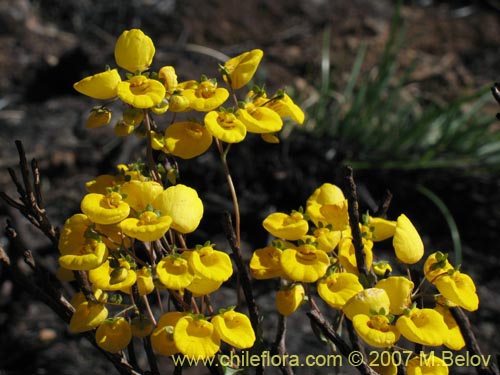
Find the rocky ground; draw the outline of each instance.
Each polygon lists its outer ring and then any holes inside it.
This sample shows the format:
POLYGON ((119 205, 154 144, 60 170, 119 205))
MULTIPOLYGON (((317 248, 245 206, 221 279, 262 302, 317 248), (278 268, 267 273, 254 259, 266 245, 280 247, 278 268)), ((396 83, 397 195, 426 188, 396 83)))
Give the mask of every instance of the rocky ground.
MULTIPOLYGON (((374 67, 387 40, 395 6, 393 1, 264 0, 190 1, 161 0, 107 1, 19 0, 14 2, 3 0, 0 5, 0 68, 3 74, 0 84, 0 189, 14 194, 6 168, 18 164, 13 140, 22 139, 29 158, 36 157, 42 170, 45 203, 53 223, 59 225, 78 208, 85 182, 99 174, 109 172, 116 163, 128 160, 140 149, 133 139, 117 140, 110 129, 86 130, 84 121, 93 103, 73 92, 72 84, 83 77, 103 70, 105 65, 113 63, 113 49, 116 38, 124 28, 140 27, 153 38, 157 49, 154 66, 174 65, 182 79, 198 78, 203 72, 215 77, 218 52, 230 56, 255 47, 265 51, 260 77, 270 90, 287 85, 308 106, 318 94, 322 45, 325 28, 331 29, 330 43, 332 75, 340 87, 346 80, 360 44, 366 41, 368 50, 363 69, 367 72, 374 67)), ((477 175, 455 171, 435 172, 368 171, 356 174, 357 183, 366 190, 362 197, 380 199, 387 188, 393 192, 394 198, 389 214, 408 213, 425 235, 426 247, 445 251, 452 249, 448 228, 436 207, 408 186, 416 182, 423 183, 443 198, 457 221, 464 249, 463 269, 476 280, 481 301, 480 310, 470 316, 484 353, 500 354, 497 333, 500 329, 500 287, 498 250, 500 221, 500 179, 493 175, 477 175)), ((416 58, 420 62, 412 77, 412 95, 443 103, 492 83, 499 78, 500 14, 496 1, 421 1, 404 1, 402 13, 406 28, 406 42, 398 57, 403 68, 416 58)), ((270 210, 298 208, 317 185, 326 181, 339 182, 339 165, 329 163, 324 151, 332 147, 326 139, 316 139, 307 132, 293 131, 279 146, 264 145, 255 138, 232 152, 231 159, 241 203, 244 241, 247 248, 262 247, 266 239, 259 222, 270 210)), ((109 365, 83 340, 69 334, 51 311, 10 282, 4 269, 0 268, 0 374, 62 374, 113 373, 109 365)), ((208 236, 215 242, 224 242, 218 223, 221 211, 230 206, 220 171, 215 153, 210 153, 196 161, 181 164, 182 177, 189 185, 198 188, 206 205, 206 215, 199 237, 208 236)), ((0 218, 3 227, 7 216, 11 216, 27 246, 48 266, 54 261, 54 255, 47 242, 13 211, 0 203, 0 218)), ((320 351, 304 320, 291 323, 305 334, 305 340, 291 340, 289 352, 320 351)), ((484 110, 493 117, 499 108, 493 99, 484 110)), ((260 297, 266 306, 266 288, 262 287, 260 297)), ((469 369, 455 369, 457 373, 474 373, 469 369)), ((7 248, 6 238, 0 237, 0 245, 7 248)))

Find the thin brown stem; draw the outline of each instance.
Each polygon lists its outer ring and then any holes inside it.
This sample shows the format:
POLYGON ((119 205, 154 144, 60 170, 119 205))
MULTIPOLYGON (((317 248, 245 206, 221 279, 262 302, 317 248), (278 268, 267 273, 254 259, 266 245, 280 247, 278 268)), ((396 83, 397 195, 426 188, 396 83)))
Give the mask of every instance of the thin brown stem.
POLYGON ((147 155, 147 164, 151 174, 152 179, 157 182, 161 183, 161 179, 157 169, 156 164, 154 160, 152 145, 151 130, 151 124, 149 114, 147 110, 144 110, 144 118, 146 129, 147 150, 146 148, 147 155))

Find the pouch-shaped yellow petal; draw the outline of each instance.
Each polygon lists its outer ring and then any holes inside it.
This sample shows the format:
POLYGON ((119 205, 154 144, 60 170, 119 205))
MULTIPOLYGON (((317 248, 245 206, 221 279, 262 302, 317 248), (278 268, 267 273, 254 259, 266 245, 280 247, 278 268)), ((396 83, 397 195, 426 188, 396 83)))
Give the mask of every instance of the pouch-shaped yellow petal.
POLYGON ((377 288, 369 288, 361 291, 356 294, 347 301, 342 310, 351 321, 355 315, 362 314, 370 316, 372 312, 380 313, 382 309, 386 313, 389 311, 390 303, 389 297, 385 290, 377 288))
POLYGON ((290 117, 294 121, 299 124, 303 124, 305 117, 304 113, 293 101, 285 92, 280 99, 268 101, 266 107, 270 108, 279 114, 281 118, 290 117))
POLYGON ((317 289, 318 293, 323 300, 328 303, 328 305, 336 309, 342 309, 348 300, 359 292, 363 290, 363 287, 355 274, 344 272, 337 272, 317 281, 317 289))
POLYGON ((111 121, 111 117, 112 115, 110 110, 103 108, 98 108, 100 109, 92 110, 86 122, 86 127, 91 129, 101 127, 107 125, 111 121))
POLYGON ((229 85, 234 89, 238 89, 244 86, 252 79, 263 56, 263 51, 259 49, 255 49, 243 53, 230 59, 225 62, 224 67, 230 78, 230 82, 227 82, 227 78, 225 75, 224 78, 229 85))
POLYGON ((153 204, 154 207, 161 211, 162 215, 169 215, 172 219, 171 228, 172 228, 181 233, 191 233, 197 228, 202 218, 204 210, 203 203, 199 197, 196 190, 183 184, 176 184, 178 185, 171 186, 164 190, 162 194, 158 195, 153 204))
POLYGON ((183 257, 176 255, 168 255, 159 261, 156 267, 156 271, 159 279, 162 284, 169 289, 180 290, 185 288, 190 285, 194 278, 194 273, 185 257, 183 257))
POLYGON ((402 335, 407 339, 418 344, 432 346, 438 346, 442 345, 448 332, 448 328, 445 323, 442 315, 433 309, 426 308, 422 309, 414 308, 406 315, 401 315, 396 322, 396 325, 402 335))
POLYGON ((120 227, 125 235, 146 242, 159 240, 168 230, 172 222, 172 218, 169 216, 158 216, 155 212, 149 211, 145 211, 139 215, 139 218, 128 218, 119 223, 120 227))
POLYGON ((298 240, 306 234, 309 228, 308 223, 303 217, 303 215, 297 212, 293 213, 291 216, 281 212, 277 212, 269 215, 265 218, 262 224, 265 229, 274 236, 280 238, 292 241, 298 240))
POLYGON ((128 320, 122 317, 106 320, 100 324, 96 331, 96 344, 102 349, 111 353, 117 353, 122 350, 125 349, 132 339, 132 331, 128 320))
POLYGON ((428 281, 433 282, 440 276, 447 274, 447 272, 453 269, 453 266, 449 262, 447 258, 447 254, 439 252, 434 253, 429 255, 424 264, 424 273, 428 281))
POLYGON ((319 222, 327 223, 323 214, 321 214, 320 210, 323 205, 330 204, 338 204, 344 201, 345 199, 344 195, 341 189, 337 186, 330 183, 324 183, 314 191, 312 195, 307 199, 306 204, 306 213, 314 223, 317 227, 319 222))
POLYGON ((146 209, 147 205, 152 203, 157 196, 162 193, 164 189, 162 185, 155 181, 146 181, 133 180, 126 182, 120 186, 120 193, 126 196, 124 199, 125 202, 136 211, 143 211, 146 209))
POLYGON ((191 267, 195 272, 203 277, 216 281, 227 281, 233 272, 232 264, 229 256, 225 253, 221 251, 213 249, 211 246, 205 246, 199 249, 189 252, 188 261, 191 267))
POLYGON ((381 218, 369 216, 368 225, 372 231, 370 239, 375 242, 382 241, 387 239, 393 237, 396 229, 396 221, 393 221, 381 218))
POLYGON ((238 143, 244 140, 246 136, 247 130, 245 126, 237 117, 234 113, 211 111, 207 113, 204 119, 205 124, 207 128, 213 136, 222 141, 228 143, 238 143))
POLYGON ((257 107, 251 103, 247 103, 244 109, 238 109, 236 113, 239 119, 246 127, 248 132, 258 134, 279 132, 283 126, 283 122, 280 116, 276 112, 269 108, 263 107, 257 107))
POLYGON ((176 76, 175 68, 172 66, 163 66, 158 72, 158 77, 162 80, 168 94, 172 94, 176 89, 178 85, 177 74, 176 76))
POLYGON ((223 105, 229 96, 229 92, 224 88, 218 88, 216 84, 210 80, 200 82, 195 88, 185 89, 182 93, 183 96, 188 99, 190 108, 197 111, 204 112, 209 112, 223 105))
POLYGON ((111 267, 110 262, 106 261, 99 267, 89 271, 89 281, 97 288, 104 290, 116 291, 131 287, 136 281, 137 277, 135 271, 130 268, 130 264, 126 261, 120 258, 119 264, 120 274, 119 281, 115 280, 116 273, 112 272, 119 268, 115 268, 111 267))
POLYGON ((70 320, 69 326, 69 330, 74 333, 79 333, 92 330, 98 326, 106 319, 108 315, 108 311, 106 307, 101 303, 91 302, 85 301, 77 306, 70 320))
POLYGON ((436 356, 435 357, 432 351, 429 355, 419 356, 413 358, 407 363, 406 370, 407 375, 448 375, 449 373, 448 367, 444 361, 440 358, 436 356))
POLYGON ((73 270, 91 270, 96 268, 103 264, 106 260, 108 255, 108 250, 106 246, 103 242, 89 239, 78 248, 76 248, 71 251, 65 251, 59 258, 59 264, 66 269, 73 270))
POLYGON ((444 338, 444 345, 450 349, 455 350, 461 350, 465 346, 465 342, 459 326, 451 313, 448 308, 438 304, 434 309, 443 316, 444 321, 448 328, 448 334, 444 338))
POLYGON ((173 333, 175 343, 180 352, 189 358, 196 359, 203 359, 213 357, 217 352, 220 346, 220 338, 212 323, 209 322, 203 319, 197 319, 191 316, 184 316, 178 320, 173 333))
POLYGON ((117 96, 117 85, 121 82, 121 78, 116 68, 96 74, 85 78, 77 82, 73 85, 74 89, 80 93, 95 99, 103 100, 107 100, 117 96))
POLYGON ((135 108, 147 109, 156 106, 162 102, 166 93, 164 85, 160 82, 156 80, 150 79, 144 76, 132 76, 129 80, 120 82, 117 86, 117 94, 121 100, 135 108))
POLYGON ((304 288, 302 284, 293 284, 292 286, 279 290, 276 294, 275 301, 276 299, 276 306, 279 313, 284 316, 288 316, 295 312, 300 306, 304 301, 305 292, 304 288))
POLYGON ((191 283, 185 288, 192 293, 194 297, 197 297, 207 295, 219 289, 223 282, 224 281, 219 281, 210 279, 199 275, 195 275, 195 277, 191 283))
POLYGON ((328 256, 324 251, 318 250, 312 245, 305 244, 294 249, 285 249, 280 258, 281 265, 286 277, 294 281, 305 282, 314 282, 324 275, 330 263, 328 256))
POLYGON ((341 231, 334 231, 324 227, 322 228, 317 228, 313 233, 316 240, 318 249, 322 250, 328 253, 334 250, 340 242, 342 235, 341 231))
POLYGON ((126 70, 132 73, 141 72, 148 69, 152 62, 155 52, 155 48, 153 42, 150 37, 144 34, 142 30, 138 29, 133 29, 129 30, 125 30, 118 39, 115 45, 114 54, 117 65, 126 70))
POLYGON ((389 313, 396 315, 400 315, 412 304, 411 298, 411 294, 414 287, 414 283, 405 277, 399 276, 392 276, 385 279, 379 280, 374 287, 384 289, 387 293, 389 297, 390 301, 390 308, 389 313))
POLYGON ((159 320, 156 327, 151 335, 151 344, 154 351, 164 356, 170 356, 179 352, 178 348, 175 344, 173 333, 176 325, 180 318, 185 317, 187 313, 181 312, 174 311, 176 312, 168 312, 162 315, 159 320))
POLYGON ((112 224, 117 223, 126 218, 130 212, 130 206, 122 200, 122 196, 118 193, 112 192, 105 195, 101 194, 91 193, 85 195, 81 202, 81 211, 92 221, 99 224, 112 224))
POLYGON ((479 300, 474 282, 470 276, 459 271, 455 271, 450 275, 446 274, 446 275, 439 276, 435 279, 434 284, 439 291, 445 298, 459 306, 469 311, 473 311, 478 310, 479 300))
POLYGON ((424 246, 420 236, 410 220, 403 214, 398 217, 395 231, 393 239, 393 244, 396 256, 401 262, 408 264, 413 264, 419 261, 422 257, 424 253, 424 246))
POLYGON ((64 254, 74 251, 84 245, 86 241, 85 234, 88 229, 92 224, 90 220, 86 215, 82 214, 75 214, 68 218, 65 222, 64 226, 60 234, 59 242, 58 243, 58 247, 61 253, 64 254))
POLYGON ((249 268, 251 273, 254 278, 260 280, 274 278, 283 276, 283 273, 280 261, 282 250, 281 250, 274 246, 270 245, 263 248, 258 249, 254 251, 250 260, 249 268))
POLYGON ((223 313, 218 314, 211 319, 211 323, 212 323, 221 340, 238 349, 244 349, 252 347, 256 339, 255 334, 248 317, 241 313, 230 310, 223 313))
MULTIPOLYGON (((356 258, 354 245, 353 245, 351 236, 345 236, 340 240, 338 248, 338 256, 339 262, 345 270, 352 273, 357 274, 359 273, 357 266, 357 262, 356 258)), ((363 248, 365 256, 365 264, 369 270, 372 266, 373 258, 373 254, 372 250, 373 246, 373 242, 363 240, 363 248)))
POLYGON ((353 326, 358 335, 367 343, 372 346, 380 348, 385 348, 393 346, 399 339, 400 335, 398 329, 394 326, 390 325, 387 317, 383 315, 374 315, 370 316, 363 314, 355 315, 352 320, 353 326))
POLYGON ((347 200, 343 200, 334 204, 323 204, 319 210, 321 215, 323 216, 324 222, 331 225, 334 230, 342 231, 347 228, 349 223, 348 210, 348 204, 347 200))
POLYGON ((207 151, 212 143, 212 134, 203 126, 193 122, 179 122, 169 125, 165 132, 165 147, 167 152, 183 159, 190 159, 200 155, 207 151))

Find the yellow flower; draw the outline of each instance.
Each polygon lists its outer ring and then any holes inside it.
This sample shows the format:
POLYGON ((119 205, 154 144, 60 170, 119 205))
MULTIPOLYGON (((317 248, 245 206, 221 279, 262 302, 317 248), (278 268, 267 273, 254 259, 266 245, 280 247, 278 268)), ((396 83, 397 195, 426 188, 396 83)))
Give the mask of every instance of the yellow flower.
POLYGON ((124 200, 130 207, 137 211, 142 211, 146 210, 147 206, 152 203, 157 196, 163 192, 163 186, 155 181, 146 181, 132 180, 127 182, 126 182, 120 186, 120 193, 126 196, 124 200))
POLYGON ((189 252, 187 258, 190 266, 195 272, 203 277, 216 281, 227 281, 233 272, 232 264, 229 256, 225 253, 221 251, 213 249, 213 246, 204 246, 199 249, 189 252))
POLYGON ((279 277, 283 276, 283 273, 280 261, 282 250, 281 250, 274 246, 270 245, 263 248, 258 249, 253 252, 249 265, 251 273, 254 278, 259 280, 268 279, 279 277))
MULTIPOLYGON (((355 253, 355 249, 352 241, 352 237, 349 235, 342 238, 339 243, 338 250, 338 256, 339 262, 346 271, 356 274, 358 274, 357 262, 355 253)), ((363 247, 365 255, 365 264, 369 270, 372 266, 373 258, 373 254, 372 250, 373 246, 373 242, 369 241, 363 240, 363 247)))
POLYGON ((178 320, 187 315, 187 314, 183 312, 176 312, 168 312, 162 315, 159 320, 156 327, 151 335, 151 344, 154 351, 164 356, 168 357, 179 352, 179 350, 175 344, 173 333, 178 320))
POLYGON ((323 300, 328 303, 328 305, 336 309, 342 309, 347 301, 352 297, 363 290, 363 287, 355 274, 344 272, 335 272, 337 273, 332 273, 328 276, 319 280, 317 283, 317 289, 318 293, 323 300))
POLYGON ((342 231, 347 228, 349 223, 348 210, 348 204, 347 200, 345 200, 332 204, 324 204, 319 208, 320 213, 323 217, 324 221, 332 226, 334 230, 342 231))
POLYGON ((185 257, 177 255, 167 255, 159 261, 156 267, 156 272, 161 283, 169 289, 180 290, 185 288, 190 285, 194 278, 194 273, 185 257))
POLYGON ((434 284, 443 297, 463 308, 469 311, 473 311, 478 310, 479 300, 474 282, 470 276, 459 271, 455 271, 450 274, 439 276, 434 280, 434 284))
POLYGON ((106 195, 108 188, 112 188, 118 186, 122 183, 122 176, 118 176, 107 174, 103 175, 99 175, 93 180, 89 181, 85 183, 85 187, 88 193, 96 193, 106 195))
POLYGON ((229 93, 226 89, 217 87, 217 83, 213 80, 204 80, 192 88, 186 89, 181 92, 183 96, 188 99, 190 108, 197 111, 204 112, 209 112, 223 105, 223 103, 229 98, 229 93))
POLYGON ((386 313, 389 311, 390 303, 389 297, 385 290, 377 288, 368 288, 357 293, 346 302, 342 309, 346 316, 351 320, 358 314, 371 315, 371 312, 381 313, 381 311, 386 313))
POLYGON ((308 223, 300 212, 295 212, 290 215, 283 213, 277 212, 269 215, 265 218, 262 224, 265 229, 274 236, 280 238, 293 241, 299 239, 305 235, 309 228, 308 223))
POLYGON ((62 252, 59 261, 60 266, 70 270, 91 270, 96 268, 103 264, 106 260, 108 255, 108 250, 106 246, 103 242, 90 239, 87 239, 80 247, 76 247, 70 250, 62 252))
POLYGON ((391 273, 393 269, 391 265, 386 261, 377 261, 379 262, 375 262, 372 264, 375 274, 381 276, 386 276, 386 275, 391 273))
POLYGON ((284 289, 280 289, 276 294, 275 301, 276 299, 276 306, 279 313, 284 316, 288 316, 295 312, 300 306, 304 302, 305 292, 303 285, 294 283, 291 287, 285 287, 284 289))
POLYGON ((395 315, 399 315, 403 314, 405 310, 411 305, 411 294, 414 287, 414 283, 405 277, 399 276, 392 276, 385 279, 379 280, 374 287, 384 289, 387 293, 389 297, 390 301, 390 308, 389 312, 395 315))
POLYGON ((249 319, 246 315, 232 310, 229 310, 214 316, 211 320, 212 323, 221 340, 238 349, 246 349, 252 347, 256 338, 249 319))
POLYGON ((92 221, 99 224, 112 224, 117 223, 129 216, 130 208, 128 204, 122 200, 122 196, 116 192, 111 192, 105 195, 93 193, 86 194, 81 202, 81 211, 92 221))
POLYGON ((281 266, 286 276, 291 280, 305 282, 314 282, 324 275, 330 263, 330 261, 327 255, 324 251, 318 250, 312 245, 305 244, 294 249, 287 248, 283 252, 280 259, 281 266))
POLYGON ((244 86, 252 79, 263 56, 263 51, 259 49, 254 49, 254 50, 245 52, 228 60, 224 65, 225 70, 229 75, 229 83, 227 76, 223 75, 225 81, 234 89, 238 89, 244 86))
POLYGON ((246 127, 248 132, 260 134, 265 133, 272 133, 280 131, 283 126, 283 122, 280 116, 276 112, 269 108, 256 106, 252 103, 246 103, 244 108, 241 108, 236 111, 238 118, 246 127))
POLYGON ((390 325, 389 320, 385 315, 374 315, 370 316, 363 314, 358 314, 353 317, 352 321, 354 329, 363 340, 370 345, 375 347, 382 348, 391 347, 399 340, 400 334, 398 330, 395 326, 390 325))
POLYGON ((169 216, 160 216, 156 213, 152 211, 145 211, 140 214, 138 218, 129 218, 125 219, 119 224, 124 234, 130 237, 138 239, 145 242, 155 241, 161 238, 168 230, 172 222, 172 218, 169 216))
POLYGON ((153 331, 154 327, 150 320, 146 318, 142 315, 136 315, 132 320, 130 325, 131 327, 132 336, 135 337, 144 338, 150 335, 153 331))
POLYGON ((411 359, 408 363, 406 367, 406 371, 407 375, 448 375, 449 371, 447 365, 441 358, 434 356, 433 351, 429 355, 417 356, 411 359))
POLYGON ((120 82, 117 86, 117 94, 122 101, 136 108, 147 109, 156 106, 162 102, 166 93, 165 88, 161 82, 151 79, 141 75, 142 76, 132 76, 129 80, 120 82))
POLYGON ((92 110, 88 118, 87 117, 86 126, 88 128, 96 128, 104 126, 108 124, 111 120, 111 115, 112 117, 111 111, 106 108, 98 108, 92 110))
POLYGON ((200 155, 207 151, 212 143, 212 134, 203 126, 194 122, 177 122, 167 127, 165 134, 165 150, 166 152, 183 159, 190 159, 200 155))
POLYGON ((118 39, 115 46, 114 54, 117 65, 126 70, 132 73, 141 72, 148 69, 152 62, 155 52, 155 48, 151 38, 138 29, 131 29, 123 32, 118 39))
POLYGON ((109 250, 118 250, 122 246, 126 248, 132 246, 132 242, 130 238, 124 236, 119 226, 120 222, 115 224, 110 224, 106 225, 100 224, 95 224, 95 230, 100 234, 102 234, 101 239, 109 250))
POLYGON ((178 85, 177 74, 176 76, 175 68, 172 66, 163 66, 158 72, 158 77, 162 80, 166 90, 167 94, 169 95, 173 94, 176 89, 178 85))
POLYGON ((132 339, 132 331, 128 320, 122 317, 112 319, 108 319, 101 323, 97 329, 95 336, 97 345, 104 350, 111 353, 117 353, 122 350, 125 349, 132 339))
POLYGON ((196 190, 183 184, 176 184, 178 185, 171 186, 164 190, 163 193, 157 196, 153 203, 153 207, 157 208, 164 215, 169 215, 172 219, 171 229, 172 228, 181 233, 191 233, 197 228, 203 215, 204 210, 203 203, 199 197, 196 190))
MULTIPOLYGON (((80 291, 73 296, 70 301, 71 305, 76 309, 79 305, 87 301, 87 300, 83 292, 80 291)), ((107 302, 108 295, 100 289, 95 289, 93 294, 97 302, 103 304, 107 302)))
POLYGON ((95 99, 103 100, 107 100, 117 96, 117 85, 121 82, 121 78, 117 70, 118 69, 113 69, 90 76, 83 79, 73 85, 74 89, 80 93, 95 99))
POLYGON ((459 326, 453 316, 448 307, 437 304, 435 309, 438 313, 442 315, 445 323, 448 328, 448 332, 444 339, 444 345, 449 348, 453 350, 461 350, 465 346, 465 342, 459 326))
POLYGON ((382 218, 374 217, 369 216, 368 220, 367 225, 370 230, 369 232, 370 238, 373 242, 383 241, 394 236, 396 228, 396 221, 387 220, 382 218))
MULTIPOLYGON (((154 291, 155 287, 150 267, 145 266, 135 272, 136 274, 136 282, 138 289, 139 296, 143 296, 151 293, 154 291)), ((131 288, 128 287, 121 290, 123 293, 131 294, 131 288)))
POLYGON ((312 195, 307 199, 306 206, 306 213, 317 227, 319 222, 326 223, 326 220, 324 216, 320 211, 321 207, 324 205, 331 205, 342 204, 345 200, 344 194, 340 188, 330 183, 324 183, 314 191, 312 195))
POLYGON ((438 346, 442 345, 448 332, 448 328, 445 323, 442 315, 433 309, 425 308, 421 309, 417 308, 413 308, 407 315, 401 315, 397 320, 396 325, 402 335, 407 339, 418 344, 429 346, 438 346))
POLYGON ((244 140, 247 130, 245 126, 237 117, 234 113, 223 111, 211 111, 206 114, 204 120, 207 128, 213 136, 222 141, 228 143, 238 143, 244 140))
POLYGON ((453 270, 453 266, 448 262, 447 255, 440 252, 436 252, 430 255, 429 255, 424 264, 424 273, 426 277, 429 282, 434 282, 437 278, 437 277, 442 275, 447 274, 448 271, 453 270))
POLYGON ((74 333, 79 333, 92 330, 98 326, 106 319, 108 315, 108 311, 104 304, 97 302, 90 302, 86 301, 79 304, 76 308, 70 320, 69 326, 69 330, 74 333))
POLYGON ((175 343, 180 352, 190 359, 203 359, 213 357, 219 349, 220 345, 220 338, 217 332, 214 328, 213 324, 204 319, 192 317, 188 315, 181 318, 176 323, 173 334, 175 343))
POLYGON ((224 281, 213 280, 200 275, 196 274, 194 278, 190 284, 185 288, 192 293, 194 297, 197 297, 207 295, 219 289, 223 282, 224 281))
POLYGON ((419 234, 409 219, 403 214, 398 217, 395 231, 393 239, 393 244, 396 256, 401 262, 408 264, 413 264, 419 261, 422 257, 424 253, 424 246, 419 234))
POLYGON ((283 118, 287 117, 291 117, 293 121, 297 122, 299 124, 303 124, 305 117, 304 113, 293 101, 286 93, 283 93, 279 99, 272 100, 268 100, 265 106, 273 110, 279 114, 283 118))
POLYGON ((104 290, 116 291, 131 287, 136 281, 137 277, 135 271, 130 268, 130 264, 124 259, 120 259, 119 263, 119 267, 115 268, 111 267, 110 262, 107 261, 97 268, 89 271, 89 281, 97 288, 104 290))
POLYGON ((88 228, 93 224, 86 215, 79 213, 80 214, 75 214, 66 220, 62 230, 60 234, 58 245, 59 250, 63 253, 67 253, 79 248, 86 243, 86 239, 85 235, 88 228))
POLYGON ((342 234, 341 231, 337 231, 331 230, 326 227, 321 227, 323 228, 318 228, 314 230, 313 234, 315 238, 315 240, 318 244, 318 249, 322 250, 326 252, 330 252, 334 250, 340 242, 342 234))

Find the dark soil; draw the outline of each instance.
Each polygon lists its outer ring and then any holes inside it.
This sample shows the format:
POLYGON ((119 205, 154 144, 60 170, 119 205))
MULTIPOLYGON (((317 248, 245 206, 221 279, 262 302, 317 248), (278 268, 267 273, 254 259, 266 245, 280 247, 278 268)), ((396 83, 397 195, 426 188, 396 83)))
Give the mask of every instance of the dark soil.
MULTIPOLYGON (((46 207, 54 224, 60 227, 66 218, 78 210, 85 182, 102 173, 109 173, 116 164, 140 155, 139 141, 132 139, 116 140, 111 129, 86 130, 83 123, 93 102, 75 93, 71 85, 83 77, 103 70, 105 64, 113 64, 113 49, 116 38, 124 29, 139 27, 152 37, 157 48, 154 66, 174 65, 181 79, 199 78, 202 73, 217 77, 217 62, 212 53, 203 52, 199 47, 204 46, 231 56, 253 48, 261 48, 266 52, 258 78, 271 90, 287 86, 305 100, 316 95, 319 86, 322 43, 325 27, 331 27, 330 47, 333 78, 343 87, 360 44, 367 41, 368 49, 364 72, 373 69, 387 40, 395 6, 394 1, 264 0, 215 0, 197 1, 153 0, 116 1, 2 0, 0 6, 0 69, 4 73, 0 85, 0 189, 15 195, 6 168, 18 165, 14 139, 22 140, 30 159, 35 157, 41 167, 46 207)), ((382 199, 387 188, 395 195, 388 216, 394 218, 403 211, 411 218, 424 236, 427 251, 452 251, 448 226, 436 206, 414 189, 420 183, 442 198, 457 222, 464 250, 463 270, 475 279, 481 302, 479 311, 469 315, 483 352, 494 355, 500 352, 497 333, 500 329, 500 288, 498 246, 500 242, 500 179, 496 175, 475 174, 470 171, 355 171, 363 209, 370 208, 382 199)), ((416 58, 420 61, 412 77, 412 94, 435 102, 444 103, 498 80, 500 61, 500 10, 495 7, 496 1, 415 1, 403 3, 402 14, 406 28, 406 42, 398 57, 403 68, 416 58)), ((341 162, 332 162, 325 153, 332 148, 332 140, 316 138, 308 132, 294 131, 279 145, 264 144, 255 136, 231 151, 230 161, 240 198, 245 248, 249 250, 265 245, 267 239, 260 223, 270 211, 297 209, 318 185, 327 181, 342 184, 341 162)), ((0 374, 102 374, 116 371, 84 340, 71 334, 49 309, 11 282, 8 271, 0 266, 0 374)), ((216 154, 212 151, 194 161, 181 162, 181 179, 197 189, 205 202, 206 213, 197 236, 192 241, 209 239, 225 245, 220 219, 222 211, 232 208, 216 154)), ((56 255, 46 240, 32 229, 23 218, 1 203, 0 220, 3 227, 6 217, 11 217, 26 245, 42 263, 54 269, 56 255)), ((290 325, 306 335, 304 340, 290 340, 290 353, 327 352, 318 343, 301 317, 290 325)), ((266 297, 270 287, 258 284, 264 311, 273 309, 266 297)), ((493 117, 498 109, 493 98, 485 111, 493 117)), ((452 373, 473 373, 475 369, 454 369, 452 373)), ((0 247, 9 248, 6 238, 0 236, 0 247)))

